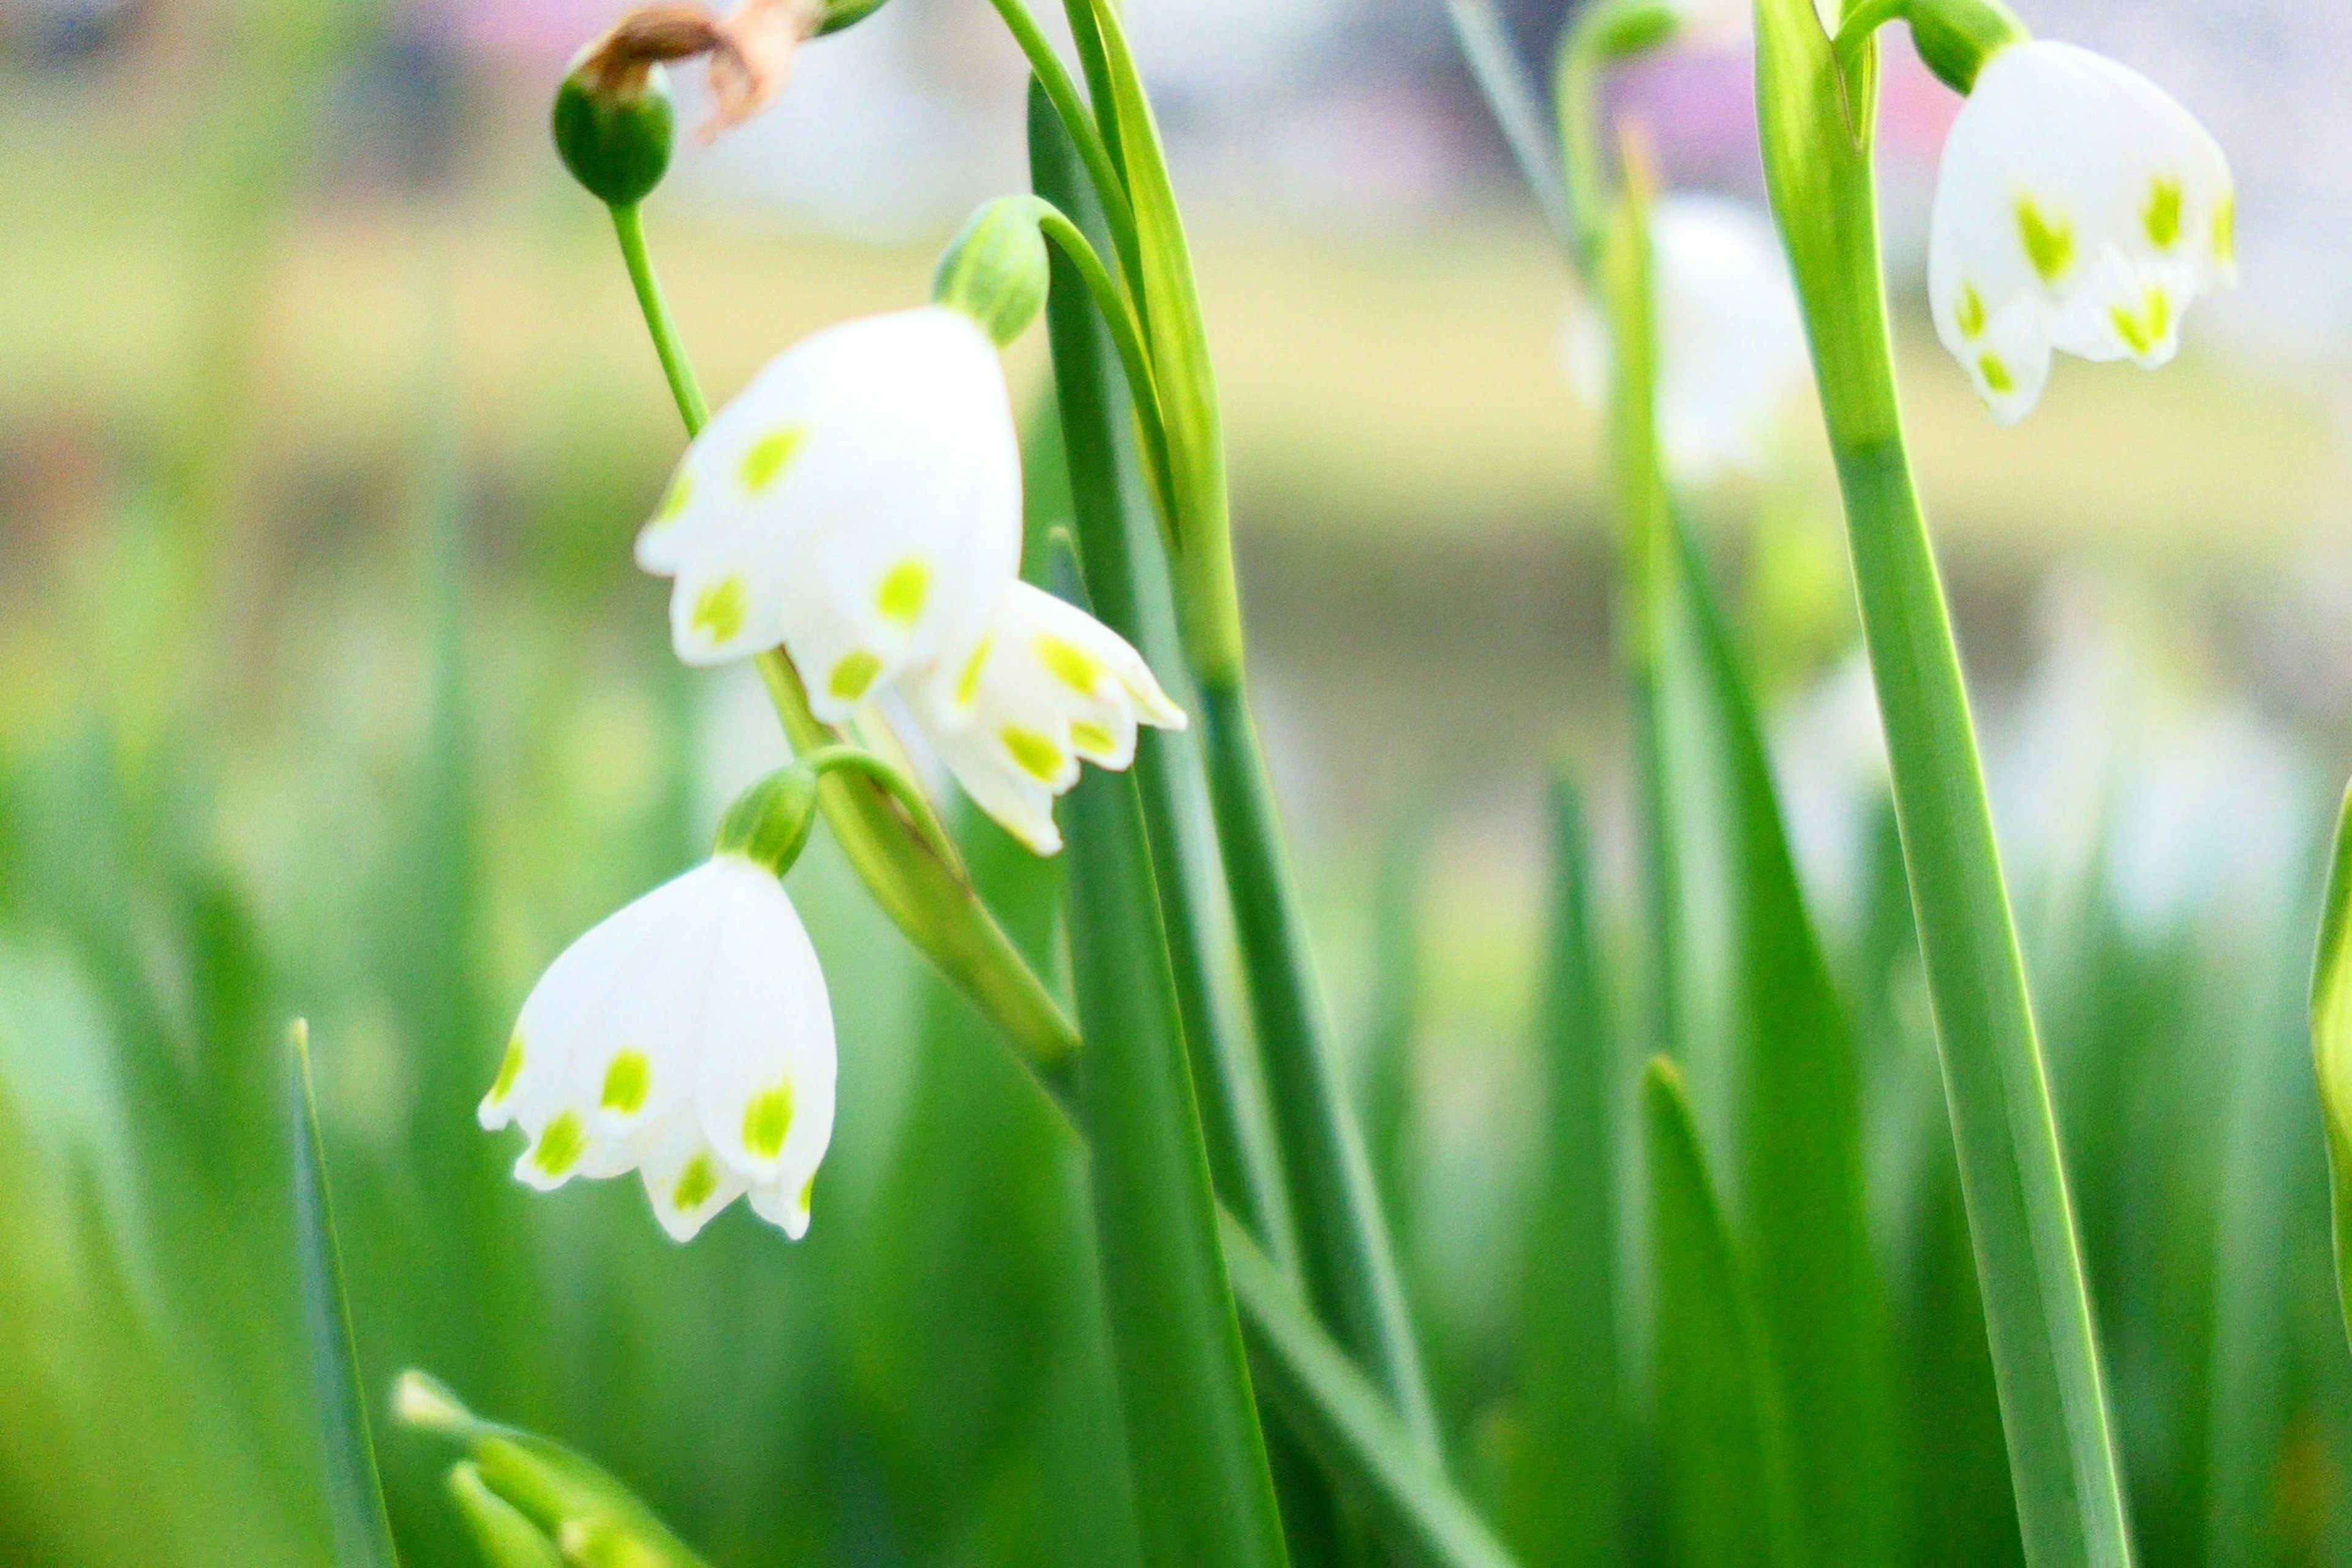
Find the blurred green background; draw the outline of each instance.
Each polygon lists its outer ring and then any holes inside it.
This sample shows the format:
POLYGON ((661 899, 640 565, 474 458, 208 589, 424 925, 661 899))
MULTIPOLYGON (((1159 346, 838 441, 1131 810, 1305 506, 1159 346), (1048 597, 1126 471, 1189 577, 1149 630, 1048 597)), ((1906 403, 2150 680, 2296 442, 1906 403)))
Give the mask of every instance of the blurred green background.
MULTIPOLYGON (((833 984, 844 1053, 842 1122, 798 1247, 731 1212, 689 1249, 656 1230, 633 1183, 526 1200, 470 1110, 537 970, 610 909, 690 863, 733 789, 782 756, 745 671, 691 673, 669 658, 664 586, 631 566, 627 545, 680 447, 602 216, 555 165, 541 114, 563 58, 616 8, 593 0, 378 6, 315 0, 11 0, 0 9, 0 1559, 11 1565, 322 1561, 320 1503, 293 1282, 279 1052, 288 1017, 311 1019, 330 1154, 369 1388, 411 1363, 446 1377, 484 1413, 557 1435, 606 1463, 719 1563, 1121 1563, 1133 1556, 1083 1184, 1067 1136, 983 1028, 872 910, 823 840, 792 879, 833 984)), ((2352 295, 2325 256, 2352 202, 2326 151, 2352 124, 2283 61, 2352 58, 2345 23, 2281 4, 2027 9, 2063 34, 2168 63, 2242 161, 2246 295, 2192 325, 2189 352, 2162 377, 2070 365, 2017 432, 1997 432, 1906 308, 1906 393, 1991 754, 2106 1339, 2143 1544, 2161 1563, 2352 1562, 2352 1377, 2328 1285, 2323 1169, 2300 1015, 2323 823, 2352 751, 2352 563, 2341 320, 2352 295)), ((1139 48, 1164 64, 1163 110, 1225 390, 1248 611, 1276 768, 1315 900, 1324 981, 1360 1046, 1366 1104, 1460 1475, 1490 1496, 1516 1425, 1519 1261, 1535 1144, 1532 1035, 1547 876, 1542 795, 1564 763, 1594 803, 1607 942, 1633 973, 1622 706, 1612 651, 1599 433, 1558 368, 1568 289, 1449 52, 1441 14, 1417 0, 1304 0, 1274 9, 1137 1, 1139 48)), ((1902 1359, 1904 1457, 1918 1485, 1899 1531, 1906 1563, 1982 1563, 2016 1552, 1915 962, 1819 438, 1807 427, 1774 479, 1702 498, 1698 512, 1775 743, 1787 815, 1863 1042, 1874 1227, 1902 1359)), ((803 332, 920 298, 939 244, 969 205, 1022 182, 1018 57, 963 0, 897 0, 873 24, 814 47, 784 108, 727 146, 684 150, 648 210, 668 288, 715 402, 803 332)), ((1755 186, 1737 51, 1644 68, 1624 89, 1674 174, 1738 192, 1755 186)), ((1914 271, 1938 111, 1931 84, 1898 70, 1890 88, 1890 236, 1899 285, 1914 271)), ((439 1486, 448 1455, 379 1428, 408 1562, 469 1562, 439 1486)), ((971 836, 980 866, 1050 955, 1049 874, 989 831, 971 836)), ((1009 360, 1025 406, 1041 399, 1042 344, 1009 360)), ((1033 511, 1053 521, 1049 444, 1033 468, 1033 511)), ((1558 7, 1515 17, 1531 49, 1559 26, 1558 7)))

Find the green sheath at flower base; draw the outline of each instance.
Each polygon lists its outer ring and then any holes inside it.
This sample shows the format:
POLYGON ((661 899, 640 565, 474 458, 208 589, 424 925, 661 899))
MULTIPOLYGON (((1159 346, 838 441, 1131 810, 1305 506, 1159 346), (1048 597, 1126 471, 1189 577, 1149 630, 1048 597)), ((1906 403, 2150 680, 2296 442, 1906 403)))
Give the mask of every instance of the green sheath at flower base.
POLYGON ((1964 94, 1972 90, 1979 71, 1990 57, 2012 44, 2026 41, 2030 36, 2021 20, 2000 0, 1909 0, 1905 9, 1916 49, 1925 62, 1945 84, 1964 94))
POLYGON ((1015 195, 994 199, 981 207, 950 243, 935 274, 933 299, 978 321, 1000 347, 1011 343, 1034 321, 1045 304, 1049 280, 1048 256, 1038 221, 1048 208, 1034 197, 1015 195))
POLYGON ((668 168, 674 138, 675 110, 666 72, 656 64, 616 81, 587 64, 576 65, 558 88, 551 114, 556 146, 568 171, 592 194, 613 207, 633 207, 656 188, 668 168))
POLYGON ((743 792, 727 811, 714 842, 714 853, 740 855, 781 878, 794 863, 806 842, 814 822, 817 791, 817 771, 801 763, 775 771, 743 792))

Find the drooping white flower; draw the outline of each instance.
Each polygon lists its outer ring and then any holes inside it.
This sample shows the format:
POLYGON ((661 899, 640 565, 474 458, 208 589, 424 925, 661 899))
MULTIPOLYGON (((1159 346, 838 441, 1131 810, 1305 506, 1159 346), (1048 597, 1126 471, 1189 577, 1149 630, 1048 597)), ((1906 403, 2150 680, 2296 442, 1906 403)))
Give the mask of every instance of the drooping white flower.
POLYGON ((1931 221, 1928 284, 1937 329, 2000 424, 2014 424, 2037 404, 2054 348, 2096 362, 2129 358, 2151 369, 2177 353, 2180 319, 2197 295, 2234 284, 2234 191, 2229 165, 2211 136, 2177 102, 2134 70, 2063 42, 2025 41, 2002 48, 1984 63, 1947 140, 1931 221))
POLYGON ((690 445, 656 517, 639 534, 635 558, 646 572, 672 577, 672 641, 681 660, 701 666, 744 658, 782 644, 801 673, 818 717, 840 723, 877 687, 912 667, 968 658, 1018 564, 1023 521, 1018 444, 997 349, 977 321, 953 308, 932 306, 845 322, 811 336, 779 356, 690 445))
POLYGON ((748 1194, 753 1210, 796 1239, 807 1230, 813 1181, 832 1136, 836 1065, 834 1025, 824 977, 807 934, 775 873, 738 854, 724 852, 612 914, 562 953, 531 991, 478 1119, 487 1130, 520 1125, 530 1140, 514 1173, 531 1187, 551 1191, 575 1175, 603 1179, 637 1169, 663 1228, 682 1242, 737 1196, 748 1194))
MULTIPOLYGON (((1658 430, 1669 470, 1685 483, 1702 483, 1732 472, 1756 474, 1769 468, 1775 441, 1811 385, 1807 338, 1785 258, 1769 220, 1747 205, 1713 195, 1675 195, 1661 199, 1651 216, 1658 342, 1658 430)), ((1612 359, 1608 326, 1591 301, 1573 305, 1563 338, 1563 353, 1572 387, 1590 406, 1601 409, 1609 397, 1612 359)))
POLYGON ((1063 844, 1052 815, 1055 799, 1076 784, 1083 761, 1118 771, 1130 765, 1139 723, 1181 730, 1187 722, 1132 646, 1084 611, 1025 583, 1016 582, 1004 595, 992 626, 974 652, 960 664, 936 666, 912 694, 909 710, 925 739, 976 805, 1039 855, 1054 855, 1063 844))

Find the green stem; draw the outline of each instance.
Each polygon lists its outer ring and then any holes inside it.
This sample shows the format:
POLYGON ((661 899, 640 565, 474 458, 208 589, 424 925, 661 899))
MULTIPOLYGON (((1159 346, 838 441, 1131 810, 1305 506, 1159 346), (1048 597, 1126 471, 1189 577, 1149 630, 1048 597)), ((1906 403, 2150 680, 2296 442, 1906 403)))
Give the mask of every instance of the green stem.
POLYGON ((1875 682, 1997 1379, 2028 1561, 2036 1565, 2129 1563, 2132 1549, 2101 1363, 2058 1135, 1948 613, 1905 447, 1880 261, 1870 147, 1871 94, 1850 94, 1810 0, 1759 0, 1759 100, 1769 184, 1802 295, 1832 451, 1845 501, 1864 637, 1875 682))
POLYGON ((638 207, 633 205, 610 207, 618 241, 640 308, 677 405, 691 436, 698 435, 709 417, 703 396, 649 258, 638 207))
POLYGON ((1167 434, 1148 352, 1129 295, 1114 281, 1086 236, 1064 213, 1047 204, 1038 221, 1041 232, 1062 251, 1080 275, 1111 337, 1129 387, 1129 402, 1142 436, 1149 485, 1162 524, 1173 538, 1172 496, 1167 434))
POLYGON ((1297 1213, 1309 1294, 1339 1342, 1359 1359, 1395 1405, 1409 1432, 1433 1457, 1442 1448, 1391 1243, 1360 1131, 1353 1118, 1316 979, 1298 892, 1283 844, 1255 730, 1238 680, 1202 679, 1200 689, 1202 740, 1231 902, 1294 1210, 1297 1213))
POLYGON ((1125 184, 1102 130, 1077 90, 1075 82, 1036 20, 1022 0, 989 0, 1024 56, 1078 153, 1103 209, 1105 223, 1129 283, 1139 288, 1141 271, 1136 216, 1125 184))

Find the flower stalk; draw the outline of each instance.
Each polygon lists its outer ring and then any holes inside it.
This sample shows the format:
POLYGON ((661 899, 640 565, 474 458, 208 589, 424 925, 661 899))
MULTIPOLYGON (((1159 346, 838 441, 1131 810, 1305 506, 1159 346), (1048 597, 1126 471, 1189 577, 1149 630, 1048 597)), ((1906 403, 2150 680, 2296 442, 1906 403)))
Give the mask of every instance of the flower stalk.
POLYGON ((2101 1363, 2057 1132, 1950 622, 1904 441, 1879 254, 1871 162, 1875 59, 1864 49, 1845 72, 1809 0, 1759 0, 1759 97, 1768 184, 1804 305, 1831 445, 1844 497, 1865 643, 1874 678, 1979 1273, 2027 1558, 2033 1564, 2126 1564, 2133 1559, 2101 1363))

